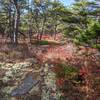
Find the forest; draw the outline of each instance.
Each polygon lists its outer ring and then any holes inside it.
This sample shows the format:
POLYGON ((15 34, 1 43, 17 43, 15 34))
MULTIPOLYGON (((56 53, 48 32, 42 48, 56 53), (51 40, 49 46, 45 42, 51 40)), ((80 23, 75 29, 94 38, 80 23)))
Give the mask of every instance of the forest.
POLYGON ((99 100, 100 98, 100 0, 0 0, 0 100, 99 100), (73 1, 70 5, 66 4, 73 1))

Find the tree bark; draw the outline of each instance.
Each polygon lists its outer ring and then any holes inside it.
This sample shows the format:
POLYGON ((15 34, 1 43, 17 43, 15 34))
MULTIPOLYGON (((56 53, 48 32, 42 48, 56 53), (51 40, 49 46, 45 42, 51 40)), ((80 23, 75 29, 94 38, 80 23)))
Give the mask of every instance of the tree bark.
MULTIPOLYGON (((31 44, 32 42, 32 7, 31 9, 28 5, 28 15, 29 14, 28 24, 29 30, 28 28, 29 40, 31 44)), ((28 1, 28 4, 29 6, 30 4, 29 0, 28 1)))
POLYGON ((44 13, 43 25, 42 23, 42 28, 40 36, 40 40, 41 40, 44 33, 45 25, 46 19, 46 15, 44 13))
POLYGON ((9 32, 8 36, 10 36, 11 43, 13 42, 12 39, 13 41, 12 33, 12 29, 13 25, 12 23, 12 19, 11 15, 12 17, 11 12, 11 0, 9 2, 8 15, 9 13, 9 32))
POLYGON ((14 0, 15 12, 15 16, 14 25, 13 38, 13 43, 16 45, 18 42, 18 30, 20 18, 20 12, 18 2, 18 0, 14 0))

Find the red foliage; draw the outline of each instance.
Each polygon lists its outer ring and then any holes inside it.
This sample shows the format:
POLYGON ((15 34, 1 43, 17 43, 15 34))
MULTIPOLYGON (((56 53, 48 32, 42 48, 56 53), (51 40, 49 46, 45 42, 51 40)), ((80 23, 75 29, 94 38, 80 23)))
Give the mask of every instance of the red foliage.
POLYGON ((52 68, 52 71, 56 73, 63 72, 63 69, 60 67, 59 67, 56 66, 52 68))
POLYGON ((64 84, 65 80, 62 78, 60 78, 56 80, 56 84, 59 88, 60 87, 64 84))
POLYGON ((80 75, 84 76, 88 74, 86 69, 82 67, 79 72, 79 76, 80 75))

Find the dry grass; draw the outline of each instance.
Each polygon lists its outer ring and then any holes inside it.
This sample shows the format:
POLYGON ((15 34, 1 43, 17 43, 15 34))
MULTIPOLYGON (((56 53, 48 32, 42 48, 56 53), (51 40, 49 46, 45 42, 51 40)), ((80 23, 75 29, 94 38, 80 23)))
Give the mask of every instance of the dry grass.
POLYGON ((31 56, 34 55, 30 53, 29 49, 27 44, 23 43, 21 44, 20 44, 15 47, 14 47, 10 44, 0 44, 1 48, 0 49, 0 61, 8 61, 11 60, 9 61, 23 60, 27 58, 33 57, 31 56))

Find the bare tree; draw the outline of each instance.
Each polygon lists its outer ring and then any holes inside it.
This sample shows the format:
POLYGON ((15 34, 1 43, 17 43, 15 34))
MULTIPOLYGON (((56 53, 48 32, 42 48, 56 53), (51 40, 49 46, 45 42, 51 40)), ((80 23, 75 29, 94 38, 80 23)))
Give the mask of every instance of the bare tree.
POLYGON ((20 17, 20 13, 19 0, 13 0, 13 3, 15 8, 15 12, 14 21, 14 25, 13 38, 13 43, 16 44, 18 43, 18 33, 19 25, 20 17))

